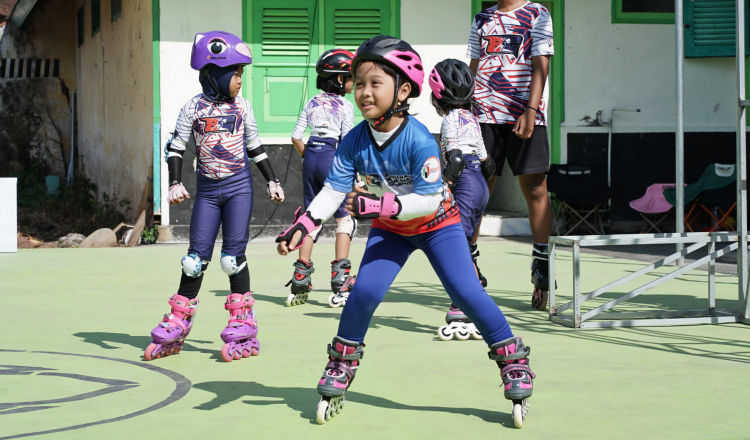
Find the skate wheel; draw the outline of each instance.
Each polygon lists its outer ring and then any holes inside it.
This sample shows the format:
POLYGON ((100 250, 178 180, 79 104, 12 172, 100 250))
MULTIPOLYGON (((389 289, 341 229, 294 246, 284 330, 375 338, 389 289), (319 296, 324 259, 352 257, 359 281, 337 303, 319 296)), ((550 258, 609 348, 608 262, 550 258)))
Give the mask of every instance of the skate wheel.
POLYGON ((286 306, 289 307, 293 306, 294 300, 296 295, 294 294, 290 294, 287 298, 286 302, 285 303, 286 306))
POLYGON ((258 356, 259 354, 259 349, 253 348, 251 350, 251 355, 254 356, 258 356))
POLYGON ((476 331, 471 333, 471 337, 476 340, 483 340, 483 337, 479 331, 476 331))
POLYGON ((333 294, 329 296, 328 302, 330 307, 335 308, 339 307, 340 305, 336 297, 336 294, 333 294))
POLYGON ((242 357, 245 358, 252 356, 252 353, 250 351, 246 350, 242 350, 242 357))
POLYGON ((178 346, 177 348, 176 346, 172 352, 173 354, 177 354, 181 351, 181 347, 178 346))
POLYGON ((236 350, 233 354, 233 359, 235 360, 239 360, 243 357, 241 352, 237 351, 236 350))
POLYGON ((146 349, 144 353, 144 358, 146 361, 150 361, 154 359, 154 352, 158 347, 159 346, 155 343, 151 343, 146 349))
POLYGON ((524 423, 528 406, 527 399, 513 401, 512 414, 515 426, 518 429, 522 428, 524 423))
POLYGON ((225 344, 222 348, 221 350, 221 354, 224 361, 229 362, 230 362, 234 359, 234 355, 229 353, 230 346, 229 344, 225 344))
POLYGON ((323 398, 322 397, 318 404, 316 412, 316 420, 318 424, 324 424, 331 417, 327 417, 330 401, 323 398))
POLYGON ((471 332, 466 329, 459 329, 455 335, 458 340, 465 341, 469 339, 471 335, 471 332))
POLYGON ((448 326, 441 326, 438 330, 438 338, 444 341, 449 341, 453 339, 453 333, 449 331, 448 330, 448 326))

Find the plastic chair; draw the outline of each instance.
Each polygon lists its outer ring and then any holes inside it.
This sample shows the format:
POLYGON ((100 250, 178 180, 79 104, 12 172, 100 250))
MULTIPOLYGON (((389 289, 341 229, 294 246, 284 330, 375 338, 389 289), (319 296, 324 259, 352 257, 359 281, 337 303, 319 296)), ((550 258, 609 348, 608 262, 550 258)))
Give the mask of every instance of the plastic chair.
MULTIPOLYGON (((733 224, 729 221, 729 217, 736 205, 736 195, 732 186, 736 181, 736 168, 734 164, 721 164, 713 163, 706 168, 698 181, 685 187, 684 192, 684 203, 688 209, 684 219, 686 229, 692 232, 701 231, 713 232, 719 229, 728 230, 735 230, 733 224)), ((674 188, 664 190, 664 197, 667 202, 674 206, 676 202, 676 190, 674 188)))
POLYGON ((630 207, 639 213, 642 218, 646 221, 647 225, 645 229, 640 233, 647 233, 654 231, 657 233, 665 232, 665 228, 668 224, 667 219, 674 206, 664 198, 664 190, 669 189, 674 189, 677 185, 673 183, 654 183, 647 188, 645 193, 641 198, 634 200, 629 203, 630 207))
POLYGON ((600 235, 604 235, 604 226, 603 219, 611 193, 607 180, 606 168, 599 166, 589 166, 572 164, 560 165, 552 164, 547 179, 547 187, 553 201, 554 235, 560 235, 559 225, 562 221, 564 234, 571 235, 577 230, 600 235))

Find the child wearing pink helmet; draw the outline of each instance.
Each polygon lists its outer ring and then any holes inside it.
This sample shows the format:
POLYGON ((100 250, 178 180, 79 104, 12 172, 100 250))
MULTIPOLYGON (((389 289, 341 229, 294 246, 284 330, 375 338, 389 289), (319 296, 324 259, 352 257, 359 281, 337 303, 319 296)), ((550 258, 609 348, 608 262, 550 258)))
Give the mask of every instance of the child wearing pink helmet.
POLYGON ((418 249, 425 253, 453 302, 474 322, 490 347, 489 357, 499 365, 505 388, 505 397, 514 401, 513 412, 517 426, 521 426, 525 412, 525 400, 531 395, 533 374, 528 363, 529 348, 513 334, 506 319, 478 281, 466 282, 476 277, 467 241, 460 223, 458 208, 441 176, 440 151, 434 138, 427 128, 408 114, 409 99, 420 95, 424 78, 423 65, 417 52, 405 41, 389 36, 377 36, 366 41, 359 47, 352 62, 352 72, 355 79, 355 102, 366 120, 353 128, 340 144, 324 187, 294 224, 277 238, 279 254, 285 255, 299 246, 303 237, 320 227, 320 223, 332 215, 342 201, 346 199, 346 208, 353 217, 373 219, 358 276, 341 316, 338 332, 327 350, 329 359, 316 390, 322 396, 317 409, 317 421, 322 424, 340 411, 345 393, 352 382, 364 353, 364 339, 375 310, 412 252, 418 249), (366 181, 369 192, 359 188, 351 192, 357 173, 366 181))

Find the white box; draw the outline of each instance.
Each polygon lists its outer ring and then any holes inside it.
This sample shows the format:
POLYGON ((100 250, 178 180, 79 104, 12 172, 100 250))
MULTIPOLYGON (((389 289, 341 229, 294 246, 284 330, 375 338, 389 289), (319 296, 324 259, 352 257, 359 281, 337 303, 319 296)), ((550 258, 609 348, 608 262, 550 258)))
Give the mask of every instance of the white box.
POLYGON ((17 178, 0 178, 0 252, 17 252, 17 178))

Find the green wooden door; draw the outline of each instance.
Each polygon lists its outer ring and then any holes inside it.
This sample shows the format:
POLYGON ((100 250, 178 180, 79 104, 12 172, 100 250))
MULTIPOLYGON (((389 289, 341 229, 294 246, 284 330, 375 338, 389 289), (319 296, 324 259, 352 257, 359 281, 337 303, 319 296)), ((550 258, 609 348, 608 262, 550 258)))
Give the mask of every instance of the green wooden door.
POLYGON ((317 17, 314 0, 252 0, 251 43, 253 53, 253 62, 251 73, 252 103, 259 130, 263 136, 290 136, 301 109, 308 96, 315 88, 314 66, 319 56, 318 33, 315 21, 317 17))
MULTIPOLYGON (((325 23, 324 34, 324 50, 335 48, 343 48, 354 52, 362 42, 377 35, 395 35, 392 31, 390 10, 392 5, 391 0, 370 0, 366 2, 353 2, 349 0, 326 0, 324 16, 325 23)), ((355 125, 363 120, 354 102, 353 93, 346 96, 355 105, 354 118, 355 125)))

